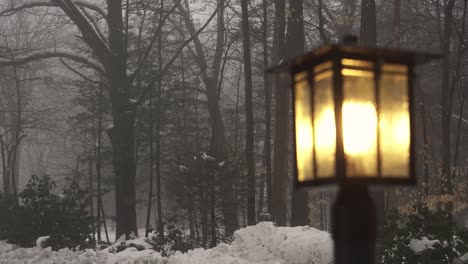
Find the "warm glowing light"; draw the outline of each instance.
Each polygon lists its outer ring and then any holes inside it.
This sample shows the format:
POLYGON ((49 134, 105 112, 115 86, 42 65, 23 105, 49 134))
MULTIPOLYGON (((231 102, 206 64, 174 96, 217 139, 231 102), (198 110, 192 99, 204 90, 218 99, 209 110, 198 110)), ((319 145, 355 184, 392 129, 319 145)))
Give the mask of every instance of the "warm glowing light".
POLYGON ((311 123, 309 118, 305 118, 302 116, 298 118, 296 116, 296 146, 297 162, 299 175, 299 181, 303 181, 307 179, 305 178, 312 173, 312 167, 313 131, 311 123))
POLYGON ((408 91, 408 67, 405 65, 391 64, 384 64, 382 76, 380 83, 381 90, 380 95, 379 125, 380 131, 380 150, 381 172, 383 177, 396 178, 407 178, 410 174, 410 151, 411 140, 410 135, 411 131, 410 126, 410 117, 408 91))
POLYGON ((367 154, 367 153, 371 152, 376 145, 376 136, 377 116, 375 106, 369 102, 348 101, 343 104, 342 115, 344 150, 346 154, 354 156, 367 154))
POLYGON ((327 108, 323 111, 317 115, 319 116, 315 119, 315 123, 316 143, 316 152, 335 153, 336 132, 334 112, 332 108, 327 108))
POLYGON ((393 127, 394 140, 396 144, 404 146, 408 146, 410 141, 410 129, 409 118, 407 113, 405 113, 399 115, 393 127))
MULTIPOLYGON (((406 148, 409 146, 410 138, 410 127, 408 113, 394 113, 393 121, 389 122, 389 120, 381 119, 379 123, 380 129, 384 136, 384 142, 388 142, 385 144, 393 146, 393 150, 401 151, 400 148, 406 148)), ((387 151, 391 150, 390 147, 387 151)))
POLYGON ((313 138, 312 115, 310 100, 311 96, 310 92, 310 88, 306 79, 307 75, 304 71, 295 76, 296 85, 295 86, 295 116, 296 144, 296 154, 298 174, 298 181, 304 181, 313 176, 313 138))
POLYGON ((314 67, 314 87, 315 91, 314 102, 314 131, 315 135, 314 139, 315 149, 316 175, 317 179, 323 179, 335 177, 336 140, 336 136, 334 104, 333 79, 332 62, 326 62, 314 67))
POLYGON ((381 119, 380 123, 381 139, 382 174, 385 176, 396 177, 406 177, 408 172, 409 167, 410 137, 410 124, 408 112, 396 112, 391 114, 392 118, 388 118, 388 115, 381 119))

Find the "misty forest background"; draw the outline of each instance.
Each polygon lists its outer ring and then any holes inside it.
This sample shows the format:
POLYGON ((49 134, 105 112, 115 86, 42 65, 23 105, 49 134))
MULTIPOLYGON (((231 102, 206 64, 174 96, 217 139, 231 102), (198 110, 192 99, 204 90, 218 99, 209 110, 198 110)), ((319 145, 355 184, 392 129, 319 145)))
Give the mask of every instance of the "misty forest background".
POLYGON ((412 189, 398 188, 376 189, 373 193, 381 223, 391 209, 408 210, 416 203, 434 204, 439 201, 450 201, 455 218, 463 220, 467 213, 468 112, 465 108, 468 88, 467 55, 467 0, 333 0, 158 0, 46 0, 14 1, 2 0, 0 6, 0 151, 1 193, 15 202, 32 175, 49 175, 61 188, 69 178, 75 180, 92 195, 88 208, 96 219, 95 225, 97 240, 104 240, 101 229, 115 230, 117 237, 124 234, 128 237, 146 227, 146 235, 150 226, 163 233, 165 223, 184 229, 197 246, 213 246, 231 236, 238 228, 265 220, 273 220, 278 225, 310 225, 327 231, 330 227, 329 209, 334 199, 333 190, 322 189, 305 192, 292 192, 292 182, 290 93, 288 76, 265 74, 266 68, 323 44, 337 42, 346 34, 355 34, 363 45, 441 52, 444 58, 418 69, 419 78, 416 83, 418 132, 418 186, 412 189))

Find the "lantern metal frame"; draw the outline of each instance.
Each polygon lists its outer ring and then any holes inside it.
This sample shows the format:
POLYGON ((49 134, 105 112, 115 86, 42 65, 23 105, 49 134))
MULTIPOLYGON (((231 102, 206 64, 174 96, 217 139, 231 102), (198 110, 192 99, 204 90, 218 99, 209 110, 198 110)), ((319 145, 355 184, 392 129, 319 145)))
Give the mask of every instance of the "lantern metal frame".
MULTIPOLYGON (((414 130, 416 132, 414 93, 413 84, 415 77, 414 69, 416 65, 421 64, 440 57, 438 54, 367 47, 345 44, 330 44, 312 51, 283 64, 271 69, 271 71, 284 71, 284 66, 288 66, 291 77, 292 105, 295 106, 295 84, 294 75, 300 72, 306 72, 308 84, 311 91, 311 107, 314 108, 315 89, 314 84, 314 67, 325 62, 331 62, 333 75, 332 82, 336 132, 335 167, 335 174, 330 178, 318 178, 316 156, 313 154, 313 179, 299 182, 298 176, 296 144, 294 144, 294 179, 296 188, 300 189, 304 187, 331 184, 369 184, 414 185, 416 181, 416 146, 414 130), (379 128, 377 128, 377 175, 373 177, 346 177, 346 155, 344 151, 342 119, 343 93, 343 80, 341 59, 350 59, 371 62, 373 66, 374 80, 374 90, 376 98, 376 114, 380 114, 379 97, 379 84, 381 68, 385 64, 395 64, 407 66, 408 96, 410 134, 408 178, 387 176, 382 177, 381 168, 381 157, 379 128)), ((293 111, 293 125, 296 130, 296 120, 295 111, 293 111)), ((296 133, 293 133, 293 142, 296 142, 296 133)), ((313 143, 313 150, 315 154, 316 143, 313 143)), ((349 65, 344 68, 353 68, 349 65)))

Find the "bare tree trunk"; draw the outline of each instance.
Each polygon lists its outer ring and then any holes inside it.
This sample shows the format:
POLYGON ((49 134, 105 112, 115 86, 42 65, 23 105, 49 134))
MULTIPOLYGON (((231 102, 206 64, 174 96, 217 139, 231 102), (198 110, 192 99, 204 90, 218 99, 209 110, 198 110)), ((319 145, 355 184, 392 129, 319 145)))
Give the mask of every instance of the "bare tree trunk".
POLYGON ((136 217, 135 182, 136 170, 134 132, 134 123, 135 119, 136 105, 130 102, 130 93, 129 89, 130 85, 126 70, 126 58, 123 33, 122 0, 107 0, 109 32, 109 46, 112 52, 109 59, 109 64, 107 65, 110 85, 110 97, 112 105, 112 115, 114 127, 108 131, 113 148, 113 159, 115 175, 116 226, 116 234, 117 238, 124 234, 128 240, 131 234, 138 235, 136 217))
MULTIPOLYGON (((164 236, 164 227, 162 211, 162 198, 161 191, 162 193, 161 182, 161 135, 162 111, 161 109, 162 97, 161 95, 162 91, 162 35, 161 33, 158 38, 158 61, 159 59, 158 72, 159 74, 157 90, 156 121, 156 171, 156 193, 158 228, 159 235, 162 237, 164 236)), ((159 21, 159 22, 162 27, 163 19, 162 12, 159 21)), ((164 5, 164 1, 161 0, 161 10, 163 10, 164 5)))
POLYGON ((102 83, 99 87, 98 101, 97 103, 98 107, 97 112, 98 117, 97 132, 95 128, 94 117, 96 113, 95 104, 93 101, 93 118, 92 122, 93 130, 93 141, 95 156, 95 166, 96 172, 97 190, 96 207, 97 223, 96 227, 97 237, 98 244, 101 240, 101 220, 102 222, 101 209, 100 211, 102 201, 101 192, 101 150, 102 128, 102 117, 103 113, 102 106, 103 103, 102 98, 102 83))
POLYGON ((421 100, 421 109, 422 129, 423 143, 424 147, 423 154, 423 158, 424 174, 423 172, 424 177, 424 181, 423 185, 424 193, 426 197, 429 195, 430 186, 428 185, 430 184, 429 179, 429 152, 431 148, 428 138, 427 128, 426 113, 426 109, 424 95, 421 88, 419 83, 417 83, 418 90, 420 94, 421 100))
MULTIPOLYGON (((90 214, 93 219, 94 217, 94 209, 93 194, 94 190, 93 183, 93 170, 92 159, 91 154, 88 159, 89 171, 89 176, 88 174, 89 180, 88 186, 89 188, 90 200, 89 204, 90 208, 90 214)), ((93 228, 93 238, 95 241, 96 237, 96 230, 97 229, 93 228)), ((99 211, 99 208, 97 208, 97 211, 99 211)))
POLYGON ((210 247, 215 247, 217 243, 216 226, 216 194, 215 185, 214 180, 215 182, 214 175, 214 171, 210 168, 209 167, 210 187, 209 193, 210 195, 210 214, 211 234, 211 240, 210 247))
POLYGON ((150 228, 150 223, 152 206, 153 196, 153 181, 154 171, 153 173, 154 167, 154 147, 153 142, 154 142, 153 119, 153 114, 152 116, 153 108, 153 91, 151 91, 149 97, 149 137, 150 160, 149 165, 150 166, 149 171, 149 186, 148 203, 146 219, 146 224, 145 237, 148 237, 149 232, 150 228))
POLYGON ((441 127, 442 131, 442 172, 440 192, 443 194, 452 193, 451 157, 450 132, 452 108, 452 93, 450 90, 450 51, 453 17, 452 13, 455 1, 453 0, 449 0, 445 6, 444 15, 444 27, 442 43, 442 51, 443 53, 442 70, 441 105, 442 119, 441 127))
POLYGON ((18 132, 17 132, 15 136, 15 141, 14 148, 12 152, 12 160, 10 172, 11 174, 11 179, 13 190, 13 192, 15 200, 17 200, 19 191, 19 166, 20 158, 19 160, 21 148, 21 143, 22 139, 18 132))
POLYGON ((106 237, 107 244, 108 243, 110 243, 110 241, 108 233, 107 225, 106 221, 106 217, 102 201, 102 199, 100 205, 101 210, 100 210, 102 214, 103 224, 106 237))
POLYGON ((195 235, 196 245, 198 246, 200 241, 199 226, 199 222, 198 224, 196 212, 194 209, 193 220, 195 231, 195 235))
MULTIPOLYGON (((234 187, 234 197, 244 197, 242 193, 243 189, 242 178, 239 176, 243 174, 242 166, 241 168, 240 164, 242 159, 242 155, 239 155, 239 149, 243 149, 239 144, 239 115, 240 83, 242 75, 243 62, 241 62, 238 73, 237 77, 236 88, 235 113, 234 136, 234 158, 236 171, 237 175, 236 174, 237 179, 236 183, 234 187), (241 193, 241 195, 238 194, 241 193)), ((241 215, 242 213, 243 226, 245 226, 246 220, 245 222, 244 199, 241 199, 240 205, 241 215)))
POLYGON ((320 226, 320 228, 321 230, 326 231, 327 228, 326 213, 325 198, 326 200, 325 192, 320 192, 318 193, 319 199, 319 204, 318 202, 319 208, 320 226))
MULTIPOLYGON (((272 217, 278 226, 285 226, 287 221, 286 218, 287 213, 286 200, 286 191, 288 172, 288 167, 289 129, 288 125, 289 103, 289 92, 287 80, 282 76, 276 74, 275 79, 275 118, 274 133, 275 137, 273 165, 272 190, 272 217)), ((275 0, 275 22, 273 50, 273 65, 285 58, 285 27, 286 23, 285 18, 285 0, 275 0)))
MULTIPOLYGON (((161 118, 161 109, 160 104, 161 104, 162 68, 162 30, 159 30, 158 43, 158 73, 159 77, 158 79, 156 114, 156 157, 154 156, 154 148, 153 146, 154 138, 152 109, 153 87, 151 87, 150 98, 149 118, 150 126, 150 188, 148 202, 146 226, 147 224, 146 237, 149 232, 150 220, 152 206, 153 192, 153 171, 154 159, 156 158, 156 185, 157 219, 157 227, 158 233, 161 237, 164 236, 164 229, 162 217, 161 192, 161 188, 160 151, 160 140, 161 118)), ((159 25, 162 29, 163 18, 164 0, 162 0, 160 6, 161 12, 159 15, 159 25)))
MULTIPOLYGON (((198 155, 195 164, 196 168, 195 170, 197 174, 195 177, 198 181, 197 186, 198 188, 200 221, 201 229, 201 238, 202 242, 201 246, 205 248, 207 244, 208 228, 207 212, 205 194, 206 193, 204 173, 203 168, 198 155)), ((196 154, 200 153, 200 145, 199 122, 198 103, 196 99, 194 107, 195 109, 195 128, 196 154)), ((200 229, 197 221, 195 221, 195 226, 197 234, 197 243, 200 239, 199 231, 200 229)), ((195 98, 198 99, 198 92, 196 92, 195 98)))
MULTIPOLYGON (((185 60, 184 53, 183 49, 180 56, 181 60, 180 67, 181 68, 183 96, 183 125, 182 140, 182 144, 184 147, 187 146, 188 139, 187 138, 187 98, 186 91, 185 64, 185 60)), ((191 246, 194 246, 198 244, 198 231, 196 215, 195 208, 195 203, 193 197, 189 197, 191 192, 187 194, 186 199, 188 203, 189 225, 190 232, 189 234, 191 246), (196 240, 197 244, 193 244, 196 240)), ((194 186, 195 182, 189 174, 190 179, 189 180, 191 186, 194 186)), ((180 37, 181 43, 184 39, 184 35, 182 30, 180 37)), ((180 23, 181 25, 184 19, 180 18, 181 19, 180 23)), ((195 94, 198 95, 198 93, 195 94)))
POLYGON ((320 37, 322 44, 325 44, 329 42, 329 39, 324 28, 324 24, 323 9, 323 0, 318 0, 318 15, 319 25, 318 29, 319 31, 320 37))
MULTIPOLYGON (((262 0, 263 15, 262 32, 263 33, 262 38, 263 52, 264 72, 263 77, 265 93, 265 123, 264 156, 264 164, 266 171, 265 179, 267 188, 267 208, 269 213, 271 213, 272 187, 272 175, 271 152, 271 90, 270 77, 267 73, 269 55, 268 52, 268 5, 267 0, 262 0)), ((263 188, 261 191, 263 192, 263 188)))
MULTIPOLYGON (((219 95, 217 89, 224 43, 224 16, 225 0, 217 0, 217 16, 216 45, 212 65, 212 67, 209 67, 201 42, 196 33, 195 27, 188 10, 189 5, 188 0, 185 0, 185 9, 181 7, 179 9, 182 13, 187 27, 191 35, 194 36, 193 41, 197 57, 196 61, 201 71, 202 79, 206 88, 206 94, 208 101, 208 110, 212 130, 211 135, 210 149, 212 155, 217 161, 226 163, 225 168, 229 167, 228 157, 226 147, 226 143, 223 120, 220 112, 219 103, 219 95)), ((220 187, 222 195, 221 200, 223 215, 223 220, 225 227, 225 235, 230 237, 239 226, 237 216, 237 204, 233 192, 233 186, 234 182, 231 176, 224 170, 220 172, 220 187)))
POLYGON ((244 67, 245 93, 246 128, 246 150, 247 179, 248 183, 247 194, 248 204, 247 202, 248 225, 254 225, 256 221, 255 219, 256 215, 255 208, 255 171, 254 148, 254 130, 253 111, 252 107, 253 103, 252 96, 252 84, 251 59, 249 29, 248 4, 248 0, 241 0, 242 18, 243 46, 244 67))
MULTIPOLYGON (((460 101, 457 124, 457 131, 455 145, 454 162, 453 167, 455 167, 458 165, 459 153, 461 138, 461 126, 463 118, 464 107, 466 98, 463 90, 462 93, 460 97, 460 101)), ((453 175, 453 179, 455 176, 456 175, 453 175)))
MULTIPOLYGON (((305 41, 304 36, 303 6, 303 0, 289 0, 288 24, 286 38, 286 43, 287 57, 290 58, 300 55, 304 52, 305 47, 304 46, 305 41)), ((298 191, 293 188, 292 195, 292 203, 291 226, 301 226, 309 224, 309 219, 308 192, 304 191, 298 191)), ((287 128, 290 129, 289 123, 287 119, 286 124, 287 128)), ((287 87, 282 88, 289 90, 287 87)), ((289 96, 287 99, 290 100, 289 96)))
POLYGON ((202 247, 206 247, 207 246, 208 238, 208 205, 207 196, 206 198, 207 193, 205 171, 203 168, 204 167, 201 163, 204 161, 197 161, 199 182, 199 186, 200 212, 201 218, 202 240, 202 247))
POLYGON ((5 197, 7 200, 11 199, 11 189, 10 180, 7 167, 6 158, 6 152, 7 152, 5 144, 4 143, 3 136, 4 135, 0 136, 0 143, 1 151, 2 165, 3 185, 3 190, 5 197))
MULTIPOLYGON (((455 68, 453 71, 454 76, 453 77, 451 85, 450 104, 451 106, 453 103, 453 98, 457 85, 461 86, 459 84, 461 73, 462 68, 463 48, 465 45, 464 37, 465 39, 465 26, 467 7, 467 0, 464 0, 463 14, 462 16, 461 27, 459 35, 457 49, 457 53, 455 61, 455 68)), ((461 129, 462 118, 464 110, 465 99, 465 92, 464 87, 458 88, 459 108, 456 136, 455 147, 455 151, 453 161, 453 167, 456 168, 458 160, 459 151, 460 147, 461 133, 460 129, 461 129)), ((452 179, 455 180, 455 171, 452 171, 451 174, 452 179)))
POLYGON ((194 206, 193 197, 187 197, 188 205, 189 223, 190 234, 189 232, 190 242, 193 247, 194 246, 193 243, 196 239, 196 229, 195 231, 196 225, 196 221, 194 211, 194 206))
MULTIPOLYGON (((20 81, 17 66, 13 66, 13 67, 16 97, 16 125, 14 131, 14 140, 13 145, 11 151, 11 160, 9 156, 10 161, 9 168, 11 182, 12 190, 14 201, 18 202, 18 177, 16 173, 15 169, 18 164, 17 163, 18 150, 20 147, 20 143, 25 135, 21 135, 22 125, 22 98, 20 88, 20 81)), ((12 54, 12 59, 14 59, 13 56, 12 54)))

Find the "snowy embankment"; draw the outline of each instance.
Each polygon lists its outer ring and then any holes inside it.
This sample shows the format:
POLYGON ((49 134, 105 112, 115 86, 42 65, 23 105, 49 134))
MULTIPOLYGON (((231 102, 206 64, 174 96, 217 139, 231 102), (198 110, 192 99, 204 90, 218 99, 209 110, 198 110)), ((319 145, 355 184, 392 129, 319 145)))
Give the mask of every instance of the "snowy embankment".
POLYGON ((167 258, 163 257, 153 250, 138 251, 134 248, 129 248, 116 254, 109 253, 108 250, 96 251, 91 250, 75 252, 68 249, 62 249, 56 252, 38 247, 32 248, 20 248, 0 241, 0 264, 7 264, 63 264, 67 263, 74 264, 251 264, 304 264, 308 263, 321 264, 328 264, 332 262, 332 242, 329 234, 310 227, 276 227, 270 222, 263 222, 256 225, 235 231, 233 243, 229 244, 221 244, 211 249, 195 249, 183 254, 179 253, 167 258))

